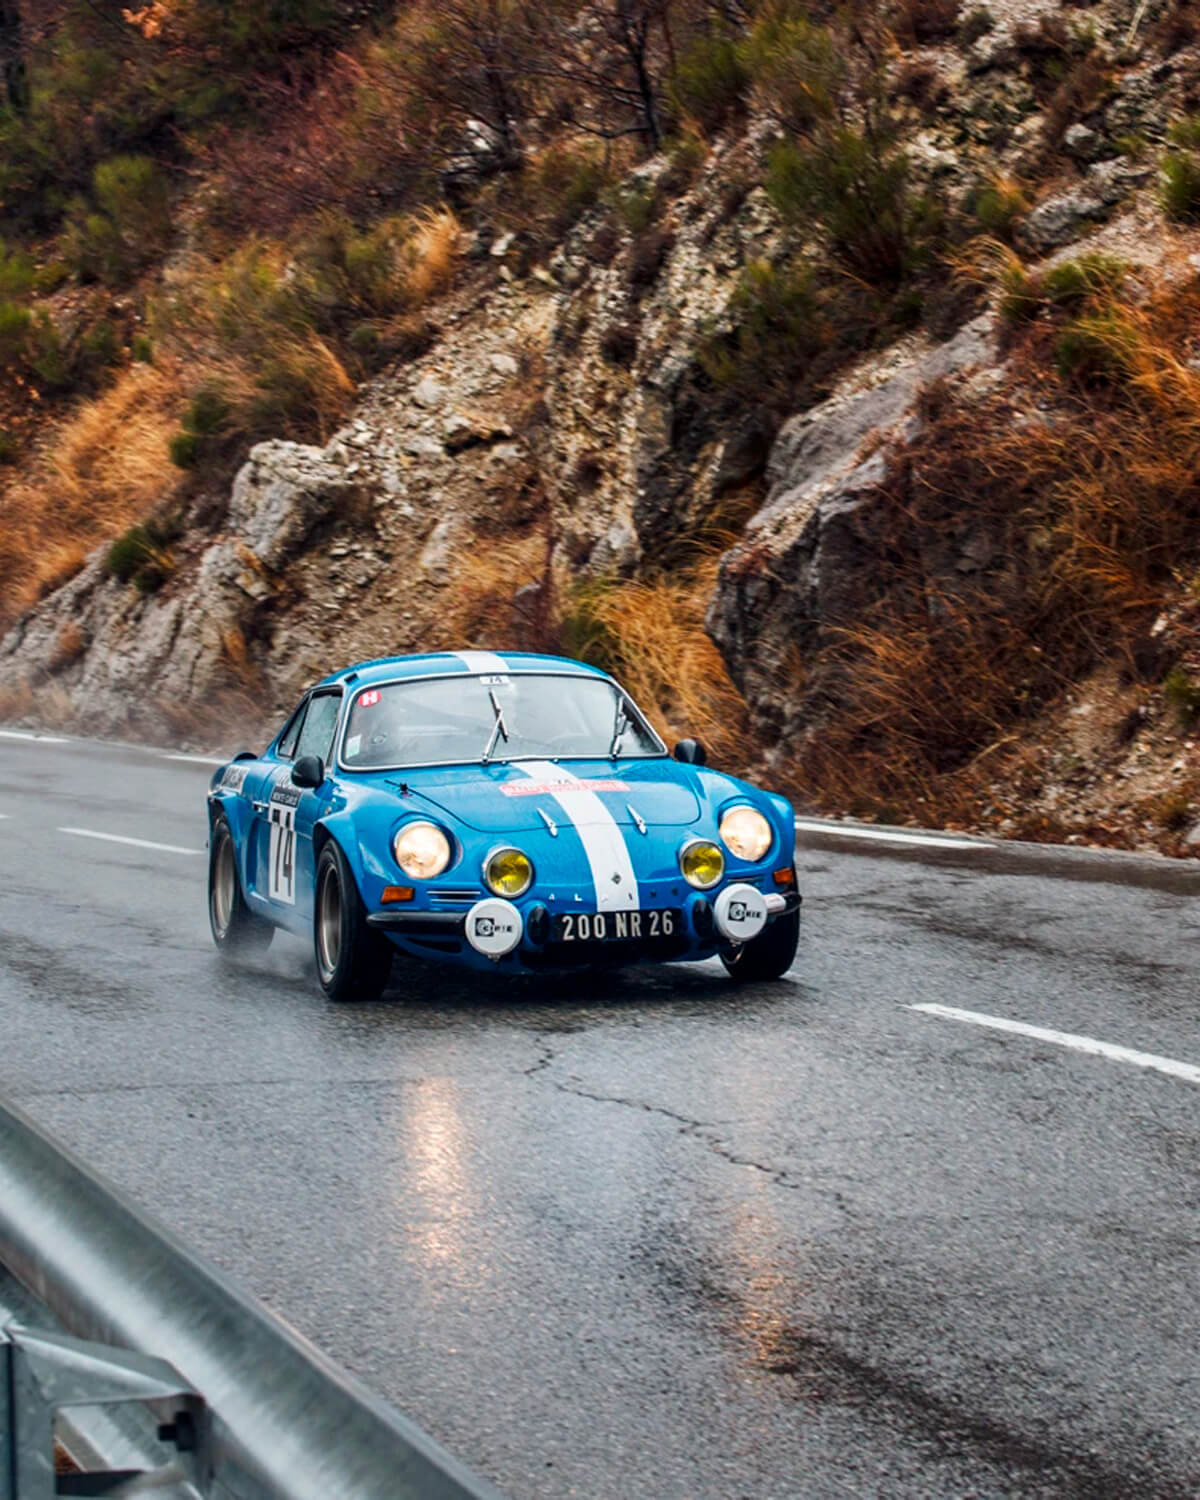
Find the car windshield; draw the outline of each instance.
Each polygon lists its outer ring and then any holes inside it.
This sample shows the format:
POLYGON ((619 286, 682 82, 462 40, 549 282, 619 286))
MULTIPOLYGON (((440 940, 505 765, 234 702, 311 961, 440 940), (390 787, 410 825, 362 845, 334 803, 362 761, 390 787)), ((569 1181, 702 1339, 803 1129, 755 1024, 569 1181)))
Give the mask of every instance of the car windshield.
POLYGON ((604 678, 546 674, 482 674, 416 679, 359 690, 351 708, 342 745, 342 764, 349 770, 391 769, 423 765, 537 759, 662 756, 666 749, 623 693, 604 678))

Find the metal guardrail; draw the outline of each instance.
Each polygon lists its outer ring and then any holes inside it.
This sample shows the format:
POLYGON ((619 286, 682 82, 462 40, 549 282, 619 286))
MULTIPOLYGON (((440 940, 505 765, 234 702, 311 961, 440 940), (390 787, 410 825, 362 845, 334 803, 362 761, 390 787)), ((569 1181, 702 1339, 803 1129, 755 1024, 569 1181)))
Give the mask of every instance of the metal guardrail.
POLYGON ((68 1334, 10 1323, 0 1336, 0 1500, 39 1500, 53 1494, 134 1494, 140 1487, 134 1473, 55 1479, 47 1444, 56 1410, 118 1401, 147 1403, 157 1419, 157 1436, 177 1458, 162 1480, 187 1481, 182 1491, 222 1500, 500 1500, 500 1492, 471 1473, 417 1426, 363 1386, 95 1174, 14 1106, 0 1102, 0 1263, 68 1334))

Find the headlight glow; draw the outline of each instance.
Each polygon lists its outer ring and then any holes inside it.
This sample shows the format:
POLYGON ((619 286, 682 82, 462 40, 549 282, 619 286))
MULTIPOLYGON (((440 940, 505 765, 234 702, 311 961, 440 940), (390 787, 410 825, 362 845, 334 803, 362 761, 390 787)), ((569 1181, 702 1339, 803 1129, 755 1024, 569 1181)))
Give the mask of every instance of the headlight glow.
POLYGON ((710 889, 720 881, 724 873, 724 857, 717 844, 704 840, 696 840, 684 846, 679 855, 680 869, 688 883, 699 889, 710 889))
POLYGON ((451 862, 452 852, 450 843, 443 831, 434 824, 422 821, 406 824, 394 837, 392 847, 396 862, 407 875, 414 879, 430 879, 442 874, 451 862))
POLYGON ((721 820, 719 831, 721 839, 735 856, 748 862, 757 862, 764 857, 773 842, 771 828, 766 818, 756 809, 746 806, 738 806, 729 810, 721 820))
POLYGON ((528 856, 516 848, 503 848, 494 851, 485 862, 483 873, 485 882, 493 893, 510 899, 524 894, 531 887, 534 877, 534 868, 528 856))

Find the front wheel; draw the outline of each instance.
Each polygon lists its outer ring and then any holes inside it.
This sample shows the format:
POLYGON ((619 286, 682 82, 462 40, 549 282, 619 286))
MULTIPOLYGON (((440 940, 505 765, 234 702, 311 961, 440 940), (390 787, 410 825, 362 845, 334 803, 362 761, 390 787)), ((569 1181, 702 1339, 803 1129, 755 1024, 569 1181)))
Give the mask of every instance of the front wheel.
POLYGON ((236 852, 231 830, 224 815, 218 815, 211 831, 208 883, 208 906, 211 932, 220 953, 232 958, 251 957, 265 952, 272 940, 274 929, 270 924, 251 911, 243 894, 237 870, 236 852))
POLYGON ((314 948, 319 980, 327 998, 339 1002, 352 1000, 369 1001, 377 999, 385 987, 391 971, 392 949, 386 938, 368 928, 361 898, 341 848, 331 839, 323 846, 317 864, 314 910, 314 948))
POLYGON ((743 945, 721 954, 722 961, 729 975, 737 982, 762 982, 777 979, 787 972, 795 958, 799 940, 800 912, 799 907, 794 911, 778 916, 756 937, 743 945))

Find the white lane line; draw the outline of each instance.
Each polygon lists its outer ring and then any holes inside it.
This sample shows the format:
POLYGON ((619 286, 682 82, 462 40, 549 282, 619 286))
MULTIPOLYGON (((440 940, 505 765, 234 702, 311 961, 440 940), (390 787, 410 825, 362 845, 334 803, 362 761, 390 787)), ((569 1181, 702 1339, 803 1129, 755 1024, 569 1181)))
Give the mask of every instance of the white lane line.
POLYGON ((986 841, 961 839, 955 837, 932 834, 899 832, 801 819, 796 819, 796 830, 803 832, 812 832, 840 837, 932 847, 950 847, 958 849, 992 849, 995 845, 986 841))
POLYGON ((59 827, 57 831, 72 835, 165 852, 187 855, 201 854, 202 850, 180 846, 74 827, 59 827))
POLYGON ((1200 1083, 1200 1067, 1077 1034, 1071 1034, 966 1010, 930 1003, 921 1003, 904 1007, 942 1018, 959 1021, 1072 1049, 1083 1053, 1129 1064, 1195 1083, 1200 1083))
POLYGON ((7 739, 36 742, 44 745, 69 743, 67 737, 56 737, 32 732, 0 729, 0 739, 7 739))
POLYGON ((222 766, 226 764, 226 758, 194 754, 174 753, 164 753, 163 758, 173 761, 196 763, 214 766, 222 766))

